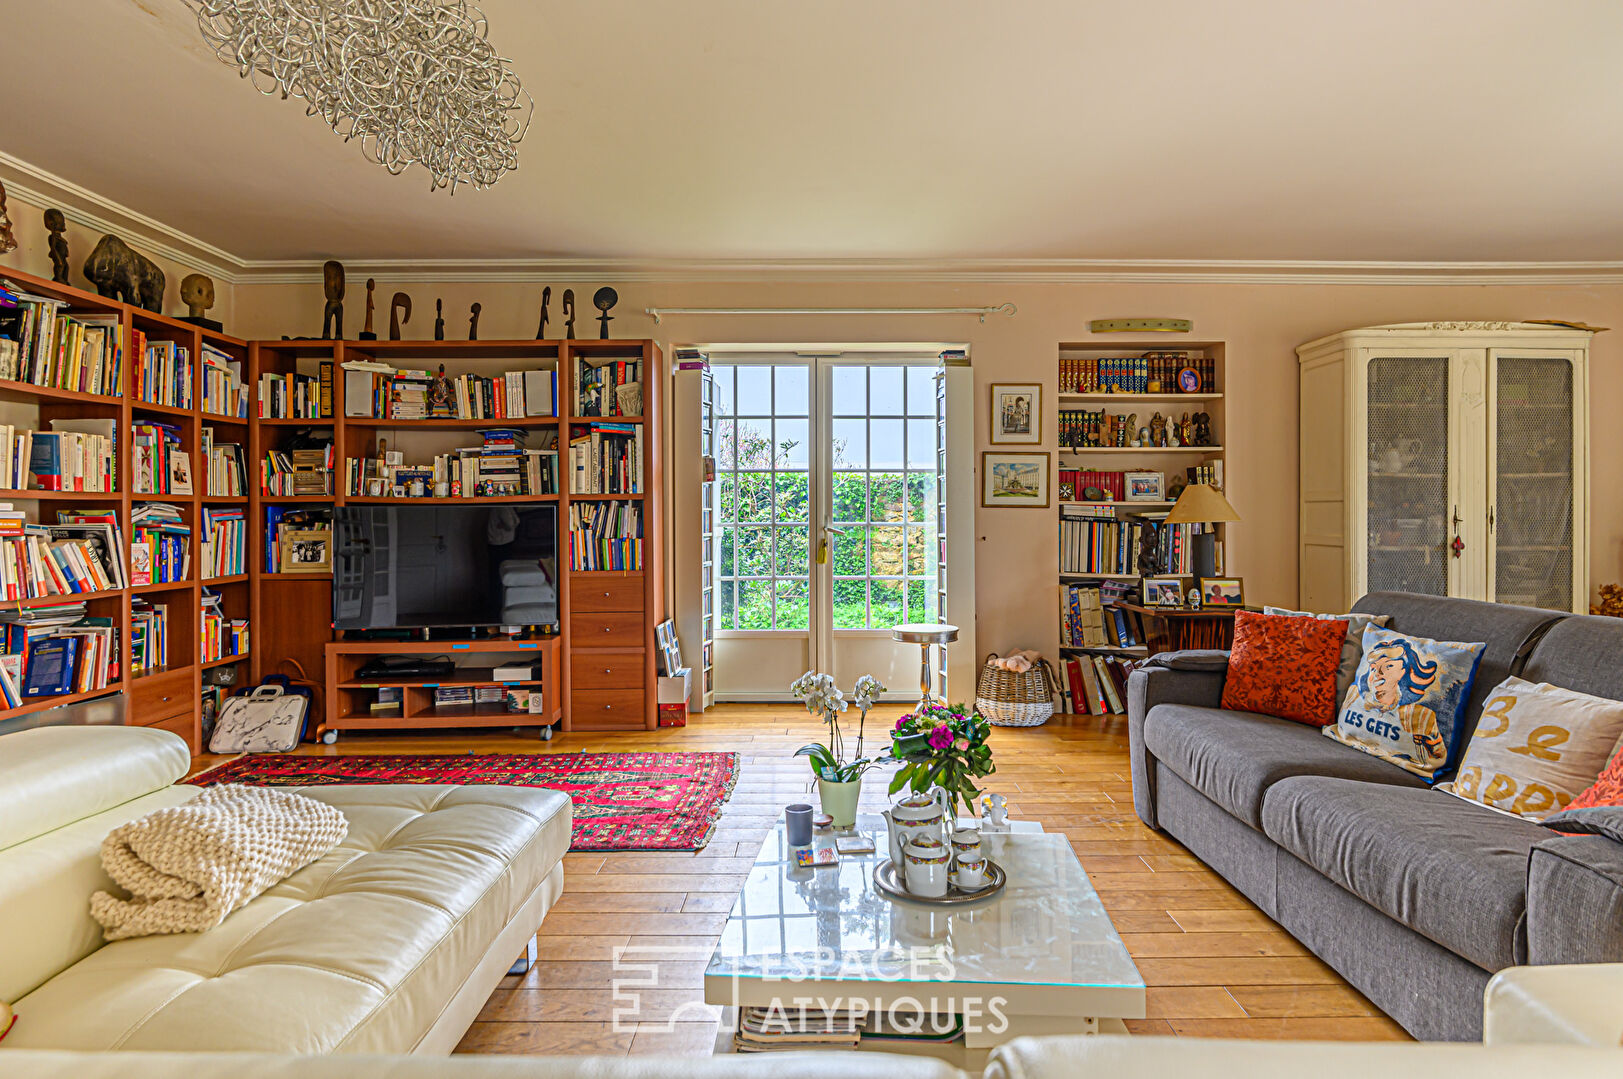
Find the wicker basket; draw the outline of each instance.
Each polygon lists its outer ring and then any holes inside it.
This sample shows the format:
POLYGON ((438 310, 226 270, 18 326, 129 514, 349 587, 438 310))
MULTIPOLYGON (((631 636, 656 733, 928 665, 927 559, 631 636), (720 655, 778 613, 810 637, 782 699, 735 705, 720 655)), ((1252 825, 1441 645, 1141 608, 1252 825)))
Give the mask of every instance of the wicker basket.
POLYGON ((1040 660, 1025 672, 1014 672, 998 667, 994 661, 1000 657, 991 652, 984 663, 979 676, 975 704, 978 711, 993 725, 1023 727, 1037 726, 1046 722, 1055 712, 1053 701, 1058 689, 1057 679, 1047 660, 1040 660))

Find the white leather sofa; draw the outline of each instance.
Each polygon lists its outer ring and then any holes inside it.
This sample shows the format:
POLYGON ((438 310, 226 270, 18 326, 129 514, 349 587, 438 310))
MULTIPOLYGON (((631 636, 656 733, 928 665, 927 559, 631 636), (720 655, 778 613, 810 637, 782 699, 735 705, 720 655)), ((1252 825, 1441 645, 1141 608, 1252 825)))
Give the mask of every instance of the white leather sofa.
MULTIPOLYGON (((449 1054, 514 960, 532 946, 535 932, 563 888, 562 858, 570 843, 571 813, 567 795, 541 789, 504 786, 400 785, 312 787, 301 792, 342 809, 350 829, 338 848, 267 891, 207 933, 145 937, 106 944, 88 909, 92 892, 112 886, 100 867, 99 844, 116 825, 195 797, 200 788, 176 784, 191 764, 184 741, 162 730, 133 727, 45 727, 0 737, 0 1000, 13 1004, 19 1022, 0 1046, 0 1076, 59 1065, 21 1052, 30 1049, 449 1054)), ((126 1076, 142 1057, 80 1057, 124 1061, 126 1076)))

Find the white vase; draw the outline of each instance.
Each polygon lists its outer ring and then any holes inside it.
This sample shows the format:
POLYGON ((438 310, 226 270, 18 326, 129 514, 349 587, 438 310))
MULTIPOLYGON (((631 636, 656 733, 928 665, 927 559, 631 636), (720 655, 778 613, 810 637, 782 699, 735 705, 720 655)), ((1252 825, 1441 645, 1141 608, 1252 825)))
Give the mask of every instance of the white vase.
POLYGON ((817 782, 822 809, 832 820, 833 826, 837 828, 849 828, 854 826, 861 785, 861 777, 848 782, 834 782, 819 778, 817 782))

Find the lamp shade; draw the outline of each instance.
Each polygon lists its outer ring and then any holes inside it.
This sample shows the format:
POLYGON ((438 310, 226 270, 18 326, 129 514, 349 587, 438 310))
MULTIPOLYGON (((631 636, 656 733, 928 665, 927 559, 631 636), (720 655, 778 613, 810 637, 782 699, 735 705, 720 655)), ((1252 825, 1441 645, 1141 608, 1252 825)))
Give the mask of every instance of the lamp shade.
POLYGON ((1178 500, 1164 520, 1168 524, 1195 523, 1237 522, 1241 519, 1219 489, 1207 484, 1191 484, 1185 488, 1178 500))

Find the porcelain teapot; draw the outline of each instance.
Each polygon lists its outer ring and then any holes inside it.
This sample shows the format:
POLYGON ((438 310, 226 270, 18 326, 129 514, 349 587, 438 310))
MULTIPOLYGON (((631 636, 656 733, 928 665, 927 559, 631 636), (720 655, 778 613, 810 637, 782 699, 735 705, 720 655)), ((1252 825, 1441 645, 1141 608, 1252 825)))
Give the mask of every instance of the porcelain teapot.
POLYGON ((911 794, 895 802, 883 814, 887 824, 890 852, 893 859, 899 857, 905 843, 919 837, 928 837, 945 843, 950 817, 947 793, 940 787, 931 791, 911 794))

